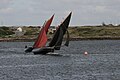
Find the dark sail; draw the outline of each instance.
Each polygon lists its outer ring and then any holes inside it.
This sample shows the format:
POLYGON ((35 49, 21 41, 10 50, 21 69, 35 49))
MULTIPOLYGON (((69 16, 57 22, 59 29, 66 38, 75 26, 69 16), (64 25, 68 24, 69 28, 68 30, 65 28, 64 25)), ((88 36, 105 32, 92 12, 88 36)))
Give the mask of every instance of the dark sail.
POLYGON ((63 31, 61 26, 59 29, 60 34, 59 32, 59 36, 54 48, 56 50, 60 50, 60 48, 62 43, 63 35, 63 31))
MULTIPOLYGON (((54 49, 56 50, 60 50, 61 44, 62 44, 63 36, 63 32, 62 28, 60 28, 60 32, 58 40, 55 45, 54 49)), ((69 45, 69 34, 68 30, 66 30, 67 34, 67 36, 66 41, 64 45, 67 46, 69 45)))
POLYGON ((69 33, 67 29, 66 33, 67 31, 67 36, 66 41, 64 45, 67 46, 69 45, 69 33))
POLYGON ((59 50, 61 46, 63 37, 66 32, 67 29, 69 24, 72 12, 67 16, 67 17, 60 25, 56 31, 52 39, 49 44, 49 47, 57 46, 55 48, 55 50, 59 50))

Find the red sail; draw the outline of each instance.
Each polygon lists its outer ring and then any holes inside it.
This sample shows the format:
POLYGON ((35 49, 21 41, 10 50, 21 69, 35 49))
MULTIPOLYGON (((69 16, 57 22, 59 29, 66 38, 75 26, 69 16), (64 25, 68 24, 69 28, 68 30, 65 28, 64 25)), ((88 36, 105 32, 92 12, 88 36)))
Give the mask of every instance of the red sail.
POLYGON ((38 38, 33 47, 34 48, 40 48, 44 46, 45 46, 45 45, 47 41, 47 37, 46 32, 44 27, 43 27, 40 32, 38 36, 38 38))
POLYGON ((35 45, 32 47, 36 48, 40 48, 44 46, 45 46, 45 45, 47 41, 47 37, 44 26, 41 30, 41 31, 36 42, 35 41, 35 45))
POLYGON ((54 15, 46 22, 47 23, 43 26, 45 26, 45 29, 46 33, 47 33, 51 23, 52 23, 52 22, 54 15))
POLYGON ((40 48, 46 45, 47 39, 47 37, 46 33, 48 32, 48 28, 49 28, 54 16, 54 14, 43 26, 40 32, 36 41, 33 46, 33 48, 40 48))

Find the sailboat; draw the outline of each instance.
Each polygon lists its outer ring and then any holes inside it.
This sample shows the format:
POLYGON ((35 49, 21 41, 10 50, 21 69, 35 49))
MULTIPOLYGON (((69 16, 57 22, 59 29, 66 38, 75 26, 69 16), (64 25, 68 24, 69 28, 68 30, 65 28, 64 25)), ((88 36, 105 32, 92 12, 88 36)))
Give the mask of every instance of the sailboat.
POLYGON ((46 21, 41 29, 41 31, 40 31, 38 36, 33 46, 32 47, 28 47, 28 49, 26 45, 27 50, 26 48, 25 52, 27 52, 25 53, 32 52, 33 49, 40 48, 46 45, 47 39, 47 33, 50 26, 54 17, 54 15, 47 21, 46 21))
MULTIPOLYGON (((54 50, 60 50, 60 49, 62 46, 63 37, 65 34, 66 32, 67 34, 67 38, 65 44, 65 46, 68 46, 69 44, 69 33, 67 29, 68 29, 69 24, 71 17, 72 11, 66 18, 58 27, 50 42, 48 45, 48 46, 43 45, 39 48, 38 49, 34 49, 32 52, 35 54, 44 54, 44 55, 49 53, 50 52, 54 52, 54 50)), ((44 41, 46 42, 47 41, 46 38, 46 34, 44 34, 45 32, 44 27, 42 32, 45 38, 41 40, 44 41)), ((40 43, 42 44, 43 44, 45 43, 40 43)), ((39 43, 41 42, 37 42, 39 43)))

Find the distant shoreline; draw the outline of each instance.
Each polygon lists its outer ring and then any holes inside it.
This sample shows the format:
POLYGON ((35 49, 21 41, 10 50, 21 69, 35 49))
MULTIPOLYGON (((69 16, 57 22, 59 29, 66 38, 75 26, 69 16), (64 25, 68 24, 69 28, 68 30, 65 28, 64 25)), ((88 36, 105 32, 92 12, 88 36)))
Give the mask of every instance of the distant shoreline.
MULTIPOLYGON (((70 41, 74 41, 87 40, 120 40, 120 37, 84 37, 78 38, 74 37, 76 38, 70 38, 70 41)), ((1 37, 0 42, 32 42, 36 40, 32 38, 31 39, 23 38, 22 38, 2 38, 1 37)), ((50 40, 49 38, 48 40, 50 40)))
MULTIPOLYGON (((98 26, 79 26, 69 27, 68 29, 70 37, 70 40, 73 41, 88 40, 120 40, 120 24, 119 26, 109 25, 102 25, 98 26)), ((24 32, 17 32, 17 29, 20 27, 8 27, 2 26, 4 27, 0 27, 0 42, 28 42, 35 41, 35 39, 38 35, 40 30, 40 26, 31 26, 25 27, 27 26, 21 26, 21 27, 23 31, 24 32)), ((48 38, 51 38, 54 34, 55 33, 51 30, 53 30, 56 28, 53 26, 51 26, 50 30, 49 28, 49 33, 47 34, 48 38)), ((65 37, 67 37, 66 34, 65 37)))

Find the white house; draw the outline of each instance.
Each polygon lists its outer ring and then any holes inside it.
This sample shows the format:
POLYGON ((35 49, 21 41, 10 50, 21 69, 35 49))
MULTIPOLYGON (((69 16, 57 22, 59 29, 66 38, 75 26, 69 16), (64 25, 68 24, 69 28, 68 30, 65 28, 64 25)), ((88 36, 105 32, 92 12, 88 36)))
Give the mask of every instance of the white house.
POLYGON ((18 29, 17 27, 17 30, 15 32, 15 36, 18 36, 19 37, 24 35, 25 31, 24 32, 20 26, 18 29))

